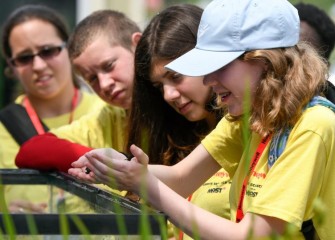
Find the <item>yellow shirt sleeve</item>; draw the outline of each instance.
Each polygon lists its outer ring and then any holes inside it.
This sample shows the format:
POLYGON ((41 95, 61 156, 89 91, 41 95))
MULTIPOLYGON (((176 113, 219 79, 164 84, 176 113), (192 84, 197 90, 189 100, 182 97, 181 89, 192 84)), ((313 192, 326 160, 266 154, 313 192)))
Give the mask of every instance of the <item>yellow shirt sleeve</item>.
POLYGON ((65 126, 61 128, 55 129, 50 132, 54 133, 58 137, 86 146, 94 148, 106 148, 110 147, 122 152, 124 145, 125 132, 126 124, 126 115, 125 110, 105 104, 100 108, 89 114, 79 120, 74 122, 70 125, 65 126))

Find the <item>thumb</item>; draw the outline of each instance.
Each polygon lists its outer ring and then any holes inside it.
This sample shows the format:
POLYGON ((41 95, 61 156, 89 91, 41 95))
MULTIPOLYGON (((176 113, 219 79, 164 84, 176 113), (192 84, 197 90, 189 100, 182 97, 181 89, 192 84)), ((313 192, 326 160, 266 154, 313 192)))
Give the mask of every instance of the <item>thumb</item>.
POLYGON ((130 146, 130 150, 133 155, 137 160, 140 163, 144 165, 148 165, 149 159, 146 153, 140 148, 133 144, 130 146))

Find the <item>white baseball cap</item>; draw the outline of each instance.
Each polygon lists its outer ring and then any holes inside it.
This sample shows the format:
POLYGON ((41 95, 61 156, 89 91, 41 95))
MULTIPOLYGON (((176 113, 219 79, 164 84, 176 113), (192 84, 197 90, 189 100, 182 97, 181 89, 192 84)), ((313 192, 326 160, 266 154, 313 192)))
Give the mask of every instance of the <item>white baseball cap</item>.
POLYGON ((202 76, 213 72, 221 68, 234 60, 247 51, 261 49, 266 49, 295 46, 298 43, 300 22, 297 10, 293 5, 286 0, 213 0, 204 10, 199 26, 196 47, 165 66, 168 69, 189 76, 202 76))

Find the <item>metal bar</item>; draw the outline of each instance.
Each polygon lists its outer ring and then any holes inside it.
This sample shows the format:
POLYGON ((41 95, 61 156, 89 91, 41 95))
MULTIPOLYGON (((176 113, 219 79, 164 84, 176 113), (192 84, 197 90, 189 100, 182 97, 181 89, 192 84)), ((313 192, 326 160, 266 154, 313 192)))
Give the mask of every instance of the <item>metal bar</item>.
MULTIPOLYGON (((76 216, 86 227, 89 233, 93 235, 121 235, 117 223, 117 218, 120 216, 126 227, 126 235, 140 235, 140 215, 124 215, 118 216, 114 214, 64 214, 63 216, 66 220, 70 235, 79 235, 84 234, 77 225, 74 220, 76 216)), ((61 226, 60 228, 61 215, 57 214, 31 214, 29 219, 26 214, 10 214, 15 228, 15 233, 18 235, 30 235, 31 231, 29 228, 28 221, 33 221, 36 227, 37 235, 61 235, 61 226)), ((163 216, 155 214, 148 216, 148 220, 152 235, 161 235, 160 225, 156 219, 163 216)), ((3 220, 4 214, 1 214, 0 223, 0 227, 3 234, 7 234, 8 233, 3 220)))
MULTIPOLYGON (((67 174, 55 172, 41 172, 36 170, 26 169, 0 169, 0 184, 4 185, 9 184, 19 185, 24 184, 34 185, 39 184, 53 185, 71 193, 85 200, 94 205, 94 207, 104 214, 48 214, 0 214, 0 226, 2 233, 8 234, 5 224, 5 217, 11 218, 16 230, 16 234, 31 234, 28 223, 28 219, 34 222, 37 229, 37 234, 48 235, 61 234, 60 224, 61 216, 67 220, 70 235, 74 235, 83 234, 76 225, 74 219, 79 219, 86 227, 90 234, 97 235, 107 234, 118 235, 120 234, 117 222, 119 218, 123 220, 126 227, 127 235, 140 235, 140 224, 143 205, 132 201, 114 193, 105 191, 89 184, 79 182, 74 178, 67 174), (122 214, 115 214, 117 206, 121 210, 122 214)), ((154 210, 149 210, 149 214, 146 216, 148 225, 150 226, 152 235, 161 235, 161 227, 165 228, 167 226, 161 226, 162 223, 166 224, 167 219, 165 215, 154 210)))

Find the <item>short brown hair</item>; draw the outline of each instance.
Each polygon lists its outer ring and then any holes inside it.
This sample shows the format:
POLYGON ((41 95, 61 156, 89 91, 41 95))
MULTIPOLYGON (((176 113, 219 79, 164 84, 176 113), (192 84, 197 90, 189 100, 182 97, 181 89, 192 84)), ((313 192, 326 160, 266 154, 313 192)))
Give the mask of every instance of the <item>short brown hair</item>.
POLYGON ((99 10, 94 12, 82 20, 75 28, 69 39, 68 43, 68 47, 70 59, 73 59, 79 56, 88 45, 95 39, 99 36, 104 35, 108 37, 112 44, 118 44, 127 49, 131 50, 132 40, 132 34, 141 31, 137 24, 130 19, 124 14, 120 12, 112 10, 99 10))

